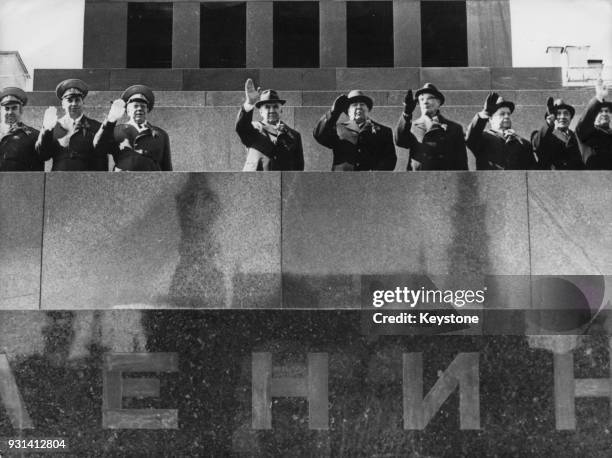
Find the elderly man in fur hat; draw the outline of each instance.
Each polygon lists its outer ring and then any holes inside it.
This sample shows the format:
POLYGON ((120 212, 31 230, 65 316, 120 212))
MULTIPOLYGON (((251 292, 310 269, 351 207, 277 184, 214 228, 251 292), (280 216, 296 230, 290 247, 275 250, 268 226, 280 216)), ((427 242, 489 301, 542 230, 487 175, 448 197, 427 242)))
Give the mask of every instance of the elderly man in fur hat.
POLYGON ((281 120, 282 108, 286 101, 280 98, 275 90, 266 90, 262 92, 260 87, 256 89, 252 79, 247 79, 245 86, 245 101, 239 112, 236 122, 236 131, 247 151, 247 156, 243 171, 292 170, 300 171, 304 169, 303 147, 300 134, 288 126, 281 120), (262 121, 253 121, 253 113, 256 108, 259 112, 262 121))
POLYGON ((313 134, 315 139, 322 145, 332 149, 333 155, 332 171, 341 171, 394 170, 397 158, 391 129, 370 119, 370 113, 373 107, 372 99, 359 90, 351 90, 348 95, 340 95, 334 102, 332 108, 318 121, 313 134), (344 113, 348 115, 348 121, 338 123, 340 115, 344 113))
POLYGON ((0 91, 0 171, 44 171, 44 163, 35 152, 35 145, 39 132, 35 129, 26 125, 21 121, 23 114, 23 108, 27 103, 27 95, 22 89, 14 87, 7 87, 0 91))
POLYGON ((93 146, 94 137, 102 125, 98 122, 84 115, 83 111, 85 98, 89 90, 87 84, 79 79, 70 79, 60 82, 56 88, 56 94, 61 103, 65 115, 58 119, 56 107, 49 107, 45 112, 43 120, 43 127, 36 144, 36 150, 42 160, 52 160, 52 171, 108 171, 108 156, 103 148, 93 146))
POLYGON ((585 112, 580 118, 576 127, 576 133, 579 139, 583 144, 583 158, 587 169, 600 170, 612 170, 612 126, 611 122, 612 108, 612 101, 609 100, 609 88, 600 79, 596 86, 596 95, 588 104, 585 112))
POLYGON ((576 135, 569 127, 575 113, 574 107, 559 99, 555 100, 550 96, 547 101, 547 111, 544 125, 538 130, 533 132, 531 139, 538 163, 538 168, 546 170, 583 170, 584 166, 576 135))
POLYGON ((113 157, 115 164, 115 171, 172 171, 172 165, 169 138, 168 134, 162 129, 151 124, 147 118, 149 112, 153 109, 155 101, 154 93, 149 87, 142 85, 134 85, 126 89, 119 99, 115 100, 94 141, 95 145, 102 145, 113 157), (127 123, 117 124, 126 111, 129 119, 127 123))
POLYGON ((423 87, 417 90, 414 97, 410 89, 406 95, 404 101, 404 111, 401 115, 395 130, 395 139, 397 146, 409 148, 409 158, 407 170, 467 170, 467 156, 462 126, 444 117, 440 112, 440 107, 445 103, 445 97, 432 83, 426 83, 423 87), (412 114, 417 104, 420 106, 421 116, 413 122, 412 114))
POLYGON ((529 141, 519 136, 512 128, 511 116, 515 108, 515 104, 502 98, 499 94, 493 92, 487 96, 483 110, 475 115, 467 130, 467 145, 475 156, 477 170, 525 170, 537 168, 537 164, 529 141), (485 128, 490 121, 490 129, 485 128))

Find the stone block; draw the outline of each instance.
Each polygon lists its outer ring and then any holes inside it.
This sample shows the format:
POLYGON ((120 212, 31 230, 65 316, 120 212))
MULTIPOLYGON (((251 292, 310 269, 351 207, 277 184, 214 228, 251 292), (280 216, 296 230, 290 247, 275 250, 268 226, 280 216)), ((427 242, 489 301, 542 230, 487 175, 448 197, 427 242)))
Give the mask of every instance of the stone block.
POLYGON ((364 90, 403 90, 412 87, 417 87, 419 83, 419 68, 414 68, 406 67, 404 68, 339 68, 336 70, 337 74, 337 84, 336 89, 341 90, 361 89, 364 90))
MULTIPOLYGON (((330 68, 345 67, 347 64, 347 48, 346 43, 347 39, 346 28, 346 2, 342 1, 325 1, 319 3, 320 65, 321 68, 330 68)), ((335 86, 329 88, 334 90, 335 86)))
POLYGON ((606 211, 612 198, 612 178, 608 172, 534 172, 528 172, 530 233, 531 237, 531 255, 532 271, 534 275, 612 275, 612 235, 609 228, 612 223, 612 216, 606 211))
POLYGON ((482 280, 485 275, 526 275, 530 272, 525 172, 490 173, 486 172, 457 174, 452 172, 402 173, 379 172, 375 174, 364 172, 331 174, 315 173, 307 174, 285 173, 283 179, 282 241, 284 290, 283 299, 284 307, 359 308, 362 277, 368 275, 422 274, 443 276, 465 284, 473 278, 482 280))
POLYGON ((264 68, 273 68, 273 3, 269 1, 246 2, 246 66, 255 68, 259 67, 264 68))
POLYGON ((422 63, 421 54, 421 7, 420 2, 400 0, 393 0, 393 13, 394 53, 394 67, 420 67, 422 63))
POLYGON ((159 91, 163 90, 170 91, 179 91, 183 89, 183 71, 178 69, 112 69, 110 73, 110 90, 123 90, 132 85, 139 84, 143 84, 148 86, 155 91, 159 91))
POLYGON ((336 73, 335 69, 327 69, 322 68, 318 69, 303 69, 302 80, 302 87, 299 89, 305 91, 316 90, 320 90, 324 88, 335 89, 336 87, 336 73))
POLYGON ((50 91, 36 91, 27 93, 28 101, 27 107, 40 106, 56 106, 60 104, 60 102, 55 93, 50 91))
POLYGON ((495 67, 491 69, 491 86, 493 90, 516 89, 561 89, 563 85, 561 68, 555 67, 527 68, 495 67))
POLYGON ((0 202, 0 260, 0 309, 39 309, 39 303, 41 268, 42 236, 43 225, 44 173, 9 173, 5 172, 0 175, 0 193, 3 197, 0 202))
MULTIPOLYGON (((206 106, 230 106, 238 108, 244 103, 245 98, 244 91, 208 91, 206 94, 206 106)), ((287 100, 285 106, 302 106, 302 93, 299 91, 279 91, 279 94, 282 99, 287 100)))
MULTIPOLYGON (((302 106, 307 107, 313 106, 329 108, 331 107, 335 99, 342 94, 346 94, 349 92, 345 90, 346 91, 305 91, 302 95, 302 106)), ((365 90, 367 95, 373 99, 374 107, 385 106, 389 104, 388 99, 389 91, 371 90, 373 91, 365 90)))
POLYGON ((468 0, 466 4, 468 43, 468 58, 469 66, 478 67, 512 67, 512 42, 510 8, 510 2, 506 0, 490 0, 486 1, 476 0, 468 0))
POLYGON ((336 84, 336 74, 335 69, 326 69, 277 68, 273 69, 260 69, 260 85, 263 87, 271 87, 280 90, 307 91, 313 90, 334 89, 336 84))
POLYGON ((42 308, 49 309, 175 307, 206 308, 279 307, 280 301, 280 175, 275 173, 253 175, 237 174, 116 173, 106 174, 49 174, 46 190, 42 298, 42 308))
MULTIPOLYGON (((594 88, 564 88, 562 89, 531 89, 515 91, 517 97, 514 101, 518 104, 522 105, 537 106, 545 108, 548 97, 561 98, 566 102, 574 106, 585 105, 594 95, 594 88)), ((577 111, 578 117, 581 113, 577 111)))
POLYGON ((65 79, 74 78, 78 78, 87 83, 91 90, 104 91, 108 91, 110 87, 110 70, 104 69, 34 69, 33 86, 34 91, 54 91, 59 83, 65 79))
POLYGON ((182 90, 187 91, 239 91, 244 90, 245 81, 249 78, 253 79, 256 84, 258 84, 260 74, 259 69, 185 69, 183 72, 183 85, 182 90))
POLYGON ((173 6, 173 25, 172 48, 172 68, 198 68, 200 65, 200 2, 175 2, 173 6))
POLYGON ((491 87, 491 76, 489 68, 467 67, 454 67, 450 68, 444 67, 424 67, 420 69, 420 88, 427 82, 432 83, 441 91, 450 90, 472 90, 476 88, 486 90, 491 87))
POLYGON ((85 1, 83 50, 83 68, 125 68, 127 56, 127 36, 128 2, 100 2, 89 0, 85 1))

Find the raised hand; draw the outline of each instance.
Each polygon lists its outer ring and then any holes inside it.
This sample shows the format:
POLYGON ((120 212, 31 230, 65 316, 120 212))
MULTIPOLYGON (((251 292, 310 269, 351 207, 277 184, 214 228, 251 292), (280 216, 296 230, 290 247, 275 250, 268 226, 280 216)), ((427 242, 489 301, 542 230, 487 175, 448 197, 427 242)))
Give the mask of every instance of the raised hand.
POLYGON ((608 98, 609 94, 609 90, 610 88, 604 83, 602 79, 599 79, 596 84, 596 97, 600 100, 602 101, 608 98))
POLYGON ((339 114, 346 111, 347 110, 349 105, 349 101, 348 97, 344 94, 343 94, 336 98, 332 106, 332 113, 337 114, 339 114))
POLYGON ((404 98, 404 114, 411 116, 417 104, 417 100, 414 98, 412 90, 410 88, 404 98))
POLYGON ((497 101, 499 97, 499 94, 495 92, 490 92, 492 93, 489 93, 485 101, 484 107, 484 111, 488 116, 492 116, 497 110, 496 109, 497 105, 497 101))
POLYGON ((549 97, 547 100, 547 110, 545 118, 547 123, 551 126, 553 124, 556 118, 554 105, 554 101, 553 97, 549 97))
POLYGON ((58 118, 57 113, 57 107, 49 107, 44 111, 43 124, 43 130, 52 130, 55 126, 57 122, 58 118))
POLYGON ((259 99, 262 91, 260 87, 255 88, 253 80, 249 78, 245 83, 245 95, 246 103, 250 105, 254 105, 259 99))
POLYGON ((115 122, 119 120, 123 116, 125 112, 125 108, 126 104, 122 99, 118 99, 113 101, 107 117, 109 122, 115 122))

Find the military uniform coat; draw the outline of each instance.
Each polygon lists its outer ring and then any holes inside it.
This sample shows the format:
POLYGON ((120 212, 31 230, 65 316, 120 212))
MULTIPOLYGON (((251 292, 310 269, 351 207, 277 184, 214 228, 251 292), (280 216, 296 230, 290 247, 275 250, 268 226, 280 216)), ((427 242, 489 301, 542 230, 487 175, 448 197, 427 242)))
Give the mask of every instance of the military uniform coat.
POLYGON ((612 170, 612 129, 605 130, 599 127, 595 127, 594 122, 603 104, 596 98, 592 98, 588 104, 585 112, 578 121, 576 128, 577 138, 589 148, 583 148, 584 154, 583 160, 587 169, 604 170, 612 170))
POLYGON ((35 148, 43 161, 53 159, 52 171, 108 171, 108 157, 104 149, 93 145, 94 137, 102 125, 99 122, 83 116, 75 126, 74 132, 70 138, 67 146, 63 146, 57 141, 67 135, 68 131, 58 122, 51 131, 41 131, 35 148))
POLYGON ((395 134, 396 145, 410 149, 409 155, 408 170, 468 170, 467 155, 465 144, 464 135, 462 126, 440 115, 436 116, 439 121, 435 123, 424 115, 413 122, 410 116, 402 114, 396 127, 395 134))
POLYGON ((579 146, 577 137, 575 133, 568 129, 566 134, 550 125, 548 123, 544 123, 543 127, 539 130, 533 132, 532 137, 532 145, 537 158, 538 168, 546 170, 581 170, 585 168, 579 146))
POLYGON ((467 145, 473 153, 476 159, 477 170, 528 170, 537 168, 537 163, 533 153, 531 143, 527 140, 519 136, 507 141, 502 134, 491 129, 485 130, 488 120, 476 115, 470 124, 467 131, 467 145))
POLYGON ((147 128, 141 131, 131 124, 117 124, 105 121, 94 139, 94 146, 112 154, 116 168, 126 171, 172 171, 171 155, 168 134, 160 128, 147 123, 147 128))
POLYGON ((21 123, 14 125, 5 135, 0 138, 0 171, 44 171, 44 162, 37 156, 35 149, 35 145, 40 131, 21 123))
POLYGON ((250 149, 254 149, 266 156, 269 160, 267 170, 288 171, 300 171, 304 170, 304 165, 303 148, 300 134, 295 130, 283 124, 280 134, 277 129, 271 127, 259 122, 253 122, 253 114, 254 110, 246 111, 243 106, 239 113, 236 122, 236 131, 248 153, 250 149))
POLYGON ((319 121, 314 130, 314 138, 322 145, 332 149, 333 153, 333 161, 332 170, 336 171, 349 170, 361 171, 380 170, 394 170, 397 158, 391 129, 374 121, 369 119, 360 127, 353 121, 338 123, 339 114, 333 114, 330 109, 319 121))

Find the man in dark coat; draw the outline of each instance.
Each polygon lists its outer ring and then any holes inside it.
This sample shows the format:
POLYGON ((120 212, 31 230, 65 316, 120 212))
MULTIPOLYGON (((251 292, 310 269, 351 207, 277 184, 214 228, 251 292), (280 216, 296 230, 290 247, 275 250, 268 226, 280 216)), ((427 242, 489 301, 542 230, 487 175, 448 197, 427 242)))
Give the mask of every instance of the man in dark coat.
POLYGON ((559 99, 555 100, 551 97, 547 100, 547 112, 545 122, 541 129, 533 132, 531 140, 538 163, 538 168, 546 170, 583 170, 584 166, 576 134, 569 128, 571 121, 575 114, 575 108, 559 99))
POLYGON ((245 86, 245 101, 239 112, 236 122, 236 131, 247 150, 247 157, 243 171, 272 170, 304 170, 304 161, 301 137, 299 133, 285 124, 281 119, 282 107, 286 101, 280 98, 275 90, 266 90, 262 92, 260 88, 255 89, 252 79, 247 79, 245 86), (259 110, 262 120, 253 122, 253 113, 255 108, 259 110))
POLYGON ((332 149, 333 155, 332 171, 353 171, 394 170, 397 158, 391 129, 370 119, 369 114, 373 106, 372 99, 359 90, 353 90, 347 95, 341 95, 335 100, 331 109, 318 121, 313 134, 315 139, 322 145, 332 149), (347 113, 349 120, 344 122, 338 122, 341 113, 347 113))
POLYGON ((410 149, 407 170, 467 170, 467 154, 465 146, 464 134, 462 126, 444 117, 440 112, 440 108, 444 103, 445 97, 432 83, 427 83, 413 95, 410 89, 404 99, 404 111, 400 117, 395 130, 395 141, 398 146, 410 149), (412 122, 412 114, 418 102, 422 116, 412 122))
POLYGON ((474 117, 467 130, 467 145, 475 156, 478 170, 524 170, 535 169, 537 165, 530 142, 517 134, 512 128, 511 116, 515 108, 514 102, 505 100, 496 93, 490 93, 487 97, 483 110, 474 117), (485 130, 488 121, 490 121, 490 128, 485 130))
POLYGON ((58 119, 56 107, 50 107, 46 110, 43 121, 43 127, 36 144, 36 150, 43 162, 52 158, 52 171, 108 171, 108 157, 105 151, 99 147, 95 148, 92 140, 102 125, 98 122, 83 115, 83 104, 89 90, 87 84, 78 79, 68 79, 60 83, 56 88, 56 95, 61 101, 65 114, 62 118, 58 119))
POLYGON ((154 107, 155 99, 153 91, 145 85, 134 85, 125 90, 120 99, 114 101, 107 117, 103 123, 94 140, 94 146, 103 148, 112 155, 115 163, 115 171, 172 171, 171 153, 168 134, 164 130, 149 123, 146 116, 154 107), (124 124, 116 124, 123 115, 125 110, 130 120, 124 124))
POLYGON ((609 88, 599 81, 596 86, 596 96, 588 102, 586 111, 580 118, 576 127, 576 133, 579 139, 583 144, 583 158, 587 169, 602 170, 612 170, 612 128, 611 123, 612 101, 606 100, 609 96, 609 88))
POLYGON ((35 144, 38 137, 39 131, 22 123, 23 108, 27 103, 27 96, 22 89, 14 87, 6 87, 0 93, 0 171, 44 171, 44 164, 35 151, 35 144))

